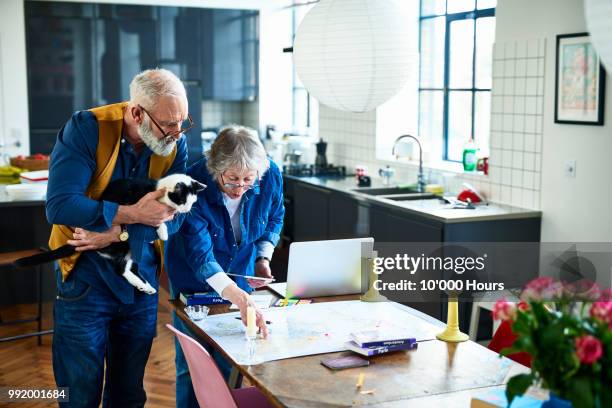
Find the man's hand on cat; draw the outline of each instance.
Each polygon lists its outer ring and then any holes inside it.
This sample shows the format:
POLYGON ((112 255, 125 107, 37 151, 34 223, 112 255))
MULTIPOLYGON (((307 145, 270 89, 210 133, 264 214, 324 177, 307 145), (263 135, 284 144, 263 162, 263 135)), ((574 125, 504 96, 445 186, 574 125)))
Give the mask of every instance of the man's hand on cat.
POLYGON ((176 210, 158 201, 165 193, 165 189, 161 189, 149 193, 142 197, 136 204, 129 206, 120 206, 117 215, 113 221, 114 224, 125 224, 138 223, 158 227, 163 223, 173 219, 176 210))
POLYGON ((118 226, 113 226, 108 230, 100 233, 91 231, 88 231, 81 228, 75 228, 73 235, 73 239, 67 241, 68 244, 76 247, 77 252, 100 249, 106 247, 112 243, 119 241, 119 235, 121 232, 121 227, 117 225, 118 226))

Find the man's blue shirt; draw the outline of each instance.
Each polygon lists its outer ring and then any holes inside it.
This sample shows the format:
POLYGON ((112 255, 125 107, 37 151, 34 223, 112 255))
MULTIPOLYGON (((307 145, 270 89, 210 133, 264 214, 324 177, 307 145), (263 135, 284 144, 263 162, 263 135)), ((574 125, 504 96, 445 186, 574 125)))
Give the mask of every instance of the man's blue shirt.
MULTIPOLYGON (((205 280, 219 272, 229 272, 253 277, 258 241, 268 241, 276 245, 280 237, 285 212, 283 203, 282 176, 277 166, 271 160, 269 170, 262 176, 258 187, 244 193, 240 208, 240 223, 242 239, 239 245, 235 239, 229 214, 224 203, 222 193, 218 185, 206 168, 206 157, 188 168, 187 174, 208 186, 199 196, 191 211, 185 218, 178 232, 170 237, 167 245, 165 265, 174 293, 182 292, 189 293, 212 290, 205 280)), ((237 285, 249 293, 251 289, 244 278, 237 278, 237 285)))
MULTIPOLYGON (((85 194, 96 168, 96 150, 98 146, 98 122, 91 111, 77 111, 58 133, 57 140, 51 155, 46 207, 47 218, 50 223, 79 227, 92 231, 101 232, 109 229, 118 209, 118 204, 106 201, 98 201, 87 198, 85 194)), ((72 273, 73 277, 92 285, 107 287, 123 303, 132 303, 135 288, 115 272, 111 263, 92 251, 86 251, 80 257, 72 273)), ((139 224, 128 225, 129 241, 133 259, 138 263, 139 271, 153 286, 157 286, 156 270, 158 261, 151 241, 157 239, 156 228, 139 224)), ((122 139, 120 150, 111 180, 126 178, 148 178, 151 150, 146 147, 137 155, 131 144, 122 139)), ((185 173, 187 155, 184 138, 177 142, 177 154, 168 174, 185 173)), ((170 234, 174 233, 179 227, 183 217, 177 214, 172 221, 166 223, 170 234)))

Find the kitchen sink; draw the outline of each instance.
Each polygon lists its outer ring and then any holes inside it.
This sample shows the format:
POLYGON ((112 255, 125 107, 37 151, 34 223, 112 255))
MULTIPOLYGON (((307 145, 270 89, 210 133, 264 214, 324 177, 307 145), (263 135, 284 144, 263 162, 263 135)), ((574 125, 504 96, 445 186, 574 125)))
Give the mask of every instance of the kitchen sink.
POLYGON ((408 187, 401 187, 398 186, 394 187, 385 187, 379 188, 365 187, 353 189, 353 191, 369 195, 379 196, 382 195, 399 195, 412 194, 414 193, 419 194, 416 189, 408 187))
POLYGON ((412 193, 410 194, 385 195, 378 197, 396 201, 408 201, 413 200, 432 199, 436 199, 440 198, 436 195, 431 193, 412 193))

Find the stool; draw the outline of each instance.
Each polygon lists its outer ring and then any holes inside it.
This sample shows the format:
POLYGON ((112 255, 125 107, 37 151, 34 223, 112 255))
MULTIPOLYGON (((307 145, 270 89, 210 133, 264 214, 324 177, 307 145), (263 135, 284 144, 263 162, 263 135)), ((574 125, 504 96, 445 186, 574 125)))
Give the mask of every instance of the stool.
MULTIPOLYGON (((38 336, 38 345, 42 344, 41 335, 52 334, 54 330, 42 330, 42 303, 43 299, 42 292, 42 270, 41 266, 37 266, 36 268, 37 276, 37 294, 38 312, 36 317, 31 318, 14 320, 5 322, 0 319, 0 326, 32 322, 37 320, 38 324, 38 331, 15 336, 12 336, 0 338, 0 342, 5 342, 36 336, 38 336)), ((0 253, 0 267, 12 266, 13 262, 20 258, 26 257, 44 252, 42 249, 31 249, 27 250, 0 253)))
MULTIPOLYGON (((478 333, 478 328, 480 317, 480 310, 484 309, 492 312, 496 302, 482 301, 477 300, 482 299, 503 298, 510 302, 518 302, 519 300, 514 294, 504 289, 502 296, 495 292, 486 292, 479 295, 474 295, 474 299, 473 301, 469 329, 469 337, 471 341, 476 341, 478 333)), ((502 322, 500 321, 493 320, 493 324, 492 337, 502 322)))

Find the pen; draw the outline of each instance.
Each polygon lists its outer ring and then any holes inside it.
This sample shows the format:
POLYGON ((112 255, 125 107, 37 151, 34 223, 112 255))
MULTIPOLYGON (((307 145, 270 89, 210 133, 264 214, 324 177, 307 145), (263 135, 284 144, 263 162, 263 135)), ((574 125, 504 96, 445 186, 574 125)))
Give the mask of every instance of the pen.
POLYGON ((243 279, 260 280, 269 282, 273 282, 276 280, 273 278, 265 278, 261 277, 249 276, 242 275, 231 273, 226 273, 226 275, 231 276, 245 278, 243 279))
MULTIPOLYGON (((267 320, 264 322, 269 325, 270 324, 272 324, 272 322, 267 320)), ((235 317, 235 319, 240 320, 241 320, 241 317, 235 317)))

